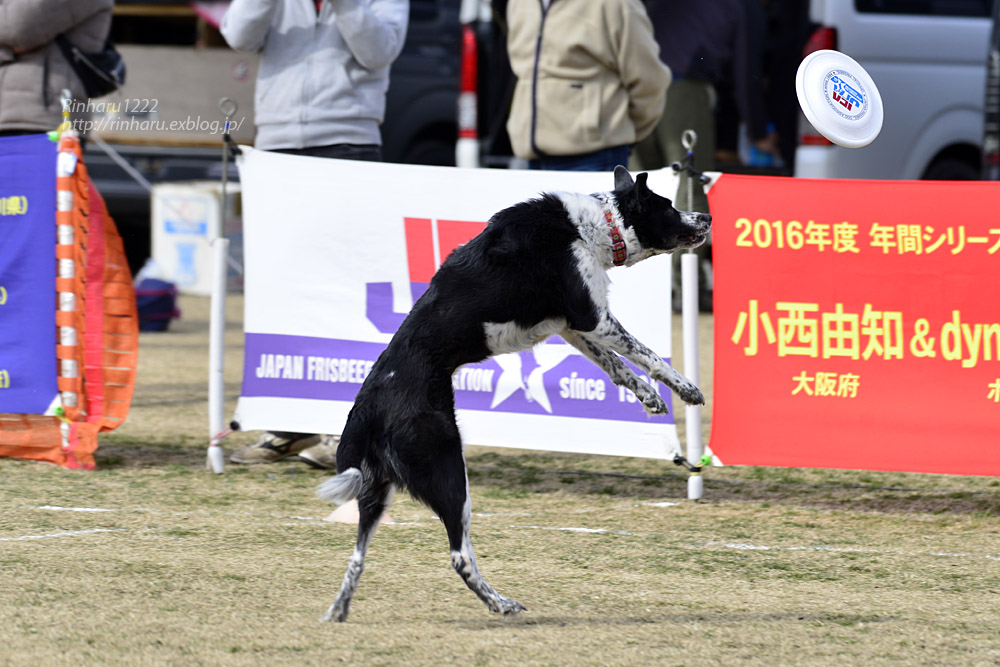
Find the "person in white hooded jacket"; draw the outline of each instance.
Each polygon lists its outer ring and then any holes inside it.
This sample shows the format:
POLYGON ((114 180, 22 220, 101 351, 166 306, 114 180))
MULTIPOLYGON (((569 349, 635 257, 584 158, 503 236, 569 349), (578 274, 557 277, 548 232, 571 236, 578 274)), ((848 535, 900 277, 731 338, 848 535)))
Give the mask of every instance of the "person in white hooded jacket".
POLYGON ((409 15, 409 0, 233 0, 220 25, 222 35, 233 49, 260 53, 255 95, 256 148, 330 157, 381 159, 381 124, 383 120, 390 67, 403 48, 409 15))
MULTIPOLYGON (((380 126, 384 118, 390 67, 404 46, 409 16, 409 0, 233 0, 219 27, 228 44, 236 50, 260 53, 255 93, 255 148, 281 152, 331 158, 382 161, 380 126)), ((271 432, 263 434, 256 442, 232 454, 231 461, 244 464, 267 463, 298 455, 299 459, 315 467, 334 469, 337 437, 293 432, 271 432)))

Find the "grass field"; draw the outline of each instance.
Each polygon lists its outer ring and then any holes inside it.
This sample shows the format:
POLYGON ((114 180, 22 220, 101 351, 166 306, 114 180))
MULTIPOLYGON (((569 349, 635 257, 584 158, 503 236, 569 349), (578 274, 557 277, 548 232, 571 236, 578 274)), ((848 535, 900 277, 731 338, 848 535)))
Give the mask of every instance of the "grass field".
MULTIPOLYGON (((1000 481, 992 478, 742 467, 709 469, 703 502, 685 501, 686 477, 665 461, 469 448, 474 540, 481 569, 496 589, 526 605, 528 612, 507 621, 489 613, 450 568, 444 531, 431 512, 401 493, 389 513, 397 523, 379 528, 347 624, 324 624, 318 620, 337 592, 355 538, 352 526, 324 521, 331 509, 312 494, 326 473, 288 462, 254 467, 230 466, 222 476, 204 471, 207 430, 207 299, 184 298, 185 316, 166 334, 143 334, 138 387, 129 421, 102 441, 95 473, 0 458, 0 581, 1 665, 327 665, 331 664, 730 665, 1000 665, 1000 481)), ((239 298, 229 300, 227 399, 237 397, 241 355, 239 298)), ((711 401, 710 338, 705 333, 702 378, 711 401)), ((254 439, 240 432, 223 441, 228 452, 254 439)))

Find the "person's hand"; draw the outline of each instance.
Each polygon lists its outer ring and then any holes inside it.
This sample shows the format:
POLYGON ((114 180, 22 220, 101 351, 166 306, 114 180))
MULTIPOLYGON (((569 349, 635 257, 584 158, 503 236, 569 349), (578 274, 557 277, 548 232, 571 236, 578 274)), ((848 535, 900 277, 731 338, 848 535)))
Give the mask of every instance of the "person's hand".
POLYGON ((774 155, 778 155, 780 152, 780 145, 778 135, 776 131, 772 131, 765 135, 764 137, 753 142, 754 147, 758 150, 762 152, 774 155))

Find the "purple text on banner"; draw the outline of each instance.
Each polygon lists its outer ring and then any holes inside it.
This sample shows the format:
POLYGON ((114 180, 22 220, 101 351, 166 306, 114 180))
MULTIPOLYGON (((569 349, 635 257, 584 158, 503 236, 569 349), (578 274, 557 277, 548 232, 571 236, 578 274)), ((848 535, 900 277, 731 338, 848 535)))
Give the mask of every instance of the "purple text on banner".
MULTIPOLYGON (((650 419, 632 393, 613 384, 602 370, 564 342, 548 342, 516 354, 504 355, 459 368, 453 376, 457 407, 461 409, 638 422, 650 419)), ((347 401, 353 400, 385 345, 380 343, 287 335, 246 333, 242 396, 271 397, 347 401)), ((666 424, 674 423, 672 414, 654 418, 666 424)), ((662 385, 657 386, 670 406, 672 398, 662 385)))

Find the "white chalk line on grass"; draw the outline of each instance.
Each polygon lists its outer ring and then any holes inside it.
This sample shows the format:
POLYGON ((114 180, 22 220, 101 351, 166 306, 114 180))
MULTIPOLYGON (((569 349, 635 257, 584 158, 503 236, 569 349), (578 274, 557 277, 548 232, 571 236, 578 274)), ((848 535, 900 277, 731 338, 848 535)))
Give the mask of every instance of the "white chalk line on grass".
MULTIPOLYGON (((125 528, 95 528, 72 531, 62 531, 54 533, 35 535, 27 535, 12 537, 0 537, 0 541, 22 541, 80 536, 100 533, 121 532, 129 530, 125 528)), ((91 512, 112 512, 117 511, 112 509, 77 507, 65 507, 48 505, 29 507, 29 509, 52 511, 91 512)))
POLYGON ((0 541, 18 541, 44 539, 52 538, 71 537, 99 533, 122 532, 128 530, 123 528, 109 529, 97 528, 95 529, 90 529, 74 531, 66 531, 55 533, 36 535, 30 535, 14 537, 0 537, 0 541))
MULTIPOLYGON (((979 559, 1000 562, 1000 556, 955 552, 909 552, 868 548, 832 547, 821 545, 807 545, 779 546, 748 543, 737 543, 710 541, 700 544, 687 547, 693 549, 719 547, 729 549, 751 551, 788 551, 846 553, 855 553, 909 557, 927 556, 931 557, 948 558, 979 559)), ((543 530, 595 534, 605 534, 644 538, 654 537, 654 535, 633 533, 621 530, 600 529, 576 527, 552 527, 533 525, 509 525, 513 529, 543 530)))
POLYGON ((112 509, 79 507, 65 507, 45 505, 32 508, 33 509, 55 511, 89 512, 112 512, 117 511, 112 509))
POLYGON ((600 528, 570 527, 558 527, 531 525, 510 525, 509 528, 516 529, 526 529, 556 531, 595 534, 610 534, 624 536, 649 537, 644 535, 640 535, 620 530, 612 530, 600 528))
POLYGON ((735 543, 709 542, 703 546, 711 547, 720 546, 728 549, 758 551, 806 551, 840 553, 857 553, 883 555, 908 556, 922 555, 936 557, 985 559, 1000 562, 1000 556, 995 556, 984 554, 941 552, 924 552, 912 553, 894 550, 888 550, 865 548, 841 547, 833 547, 820 545, 806 546, 775 546, 746 543, 735 543))
MULTIPOLYGON (((926 556, 943 558, 979 559, 1000 562, 1000 556, 959 552, 913 552, 854 547, 833 547, 821 545, 804 545, 783 546, 743 543, 710 541, 690 548, 703 548, 720 547, 728 549, 748 551, 772 551, 846 553, 901 556, 905 557, 926 556)), ((557 527, 533 525, 509 525, 514 529, 544 530, 590 534, 602 534, 646 538, 654 536, 623 531, 600 528, 572 527, 557 527)), ((16 541, 76 536, 99 533, 128 531, 124 528, 108 529, 99 528, 77 531, 67 531, 49 534, 12 537, 0 537, 0 541, 16 541)), ((99 508, 72 508, 45 505, 30 508, 53 511, 98 512, 113 512, 118 510, 99 508)), ((325 519, 317 517, 270 514, 270 518, 291 519, 315 525, 329 525, 325 519)), ((472 513, 479 518, 514 517, 532 516, 530 513, 487 513, 472 513)), ((641 505, 657 507, 666 507, 679 505, 671 502, 646 502, 641 505)), ((405 526, 421 526, 419 521, 398 521, 390 525, 405 526)), ((133 511, 156 512, 133 507, 133 511)), ((166 514, 183 515, 188 513, 173 512, 166 514)))

